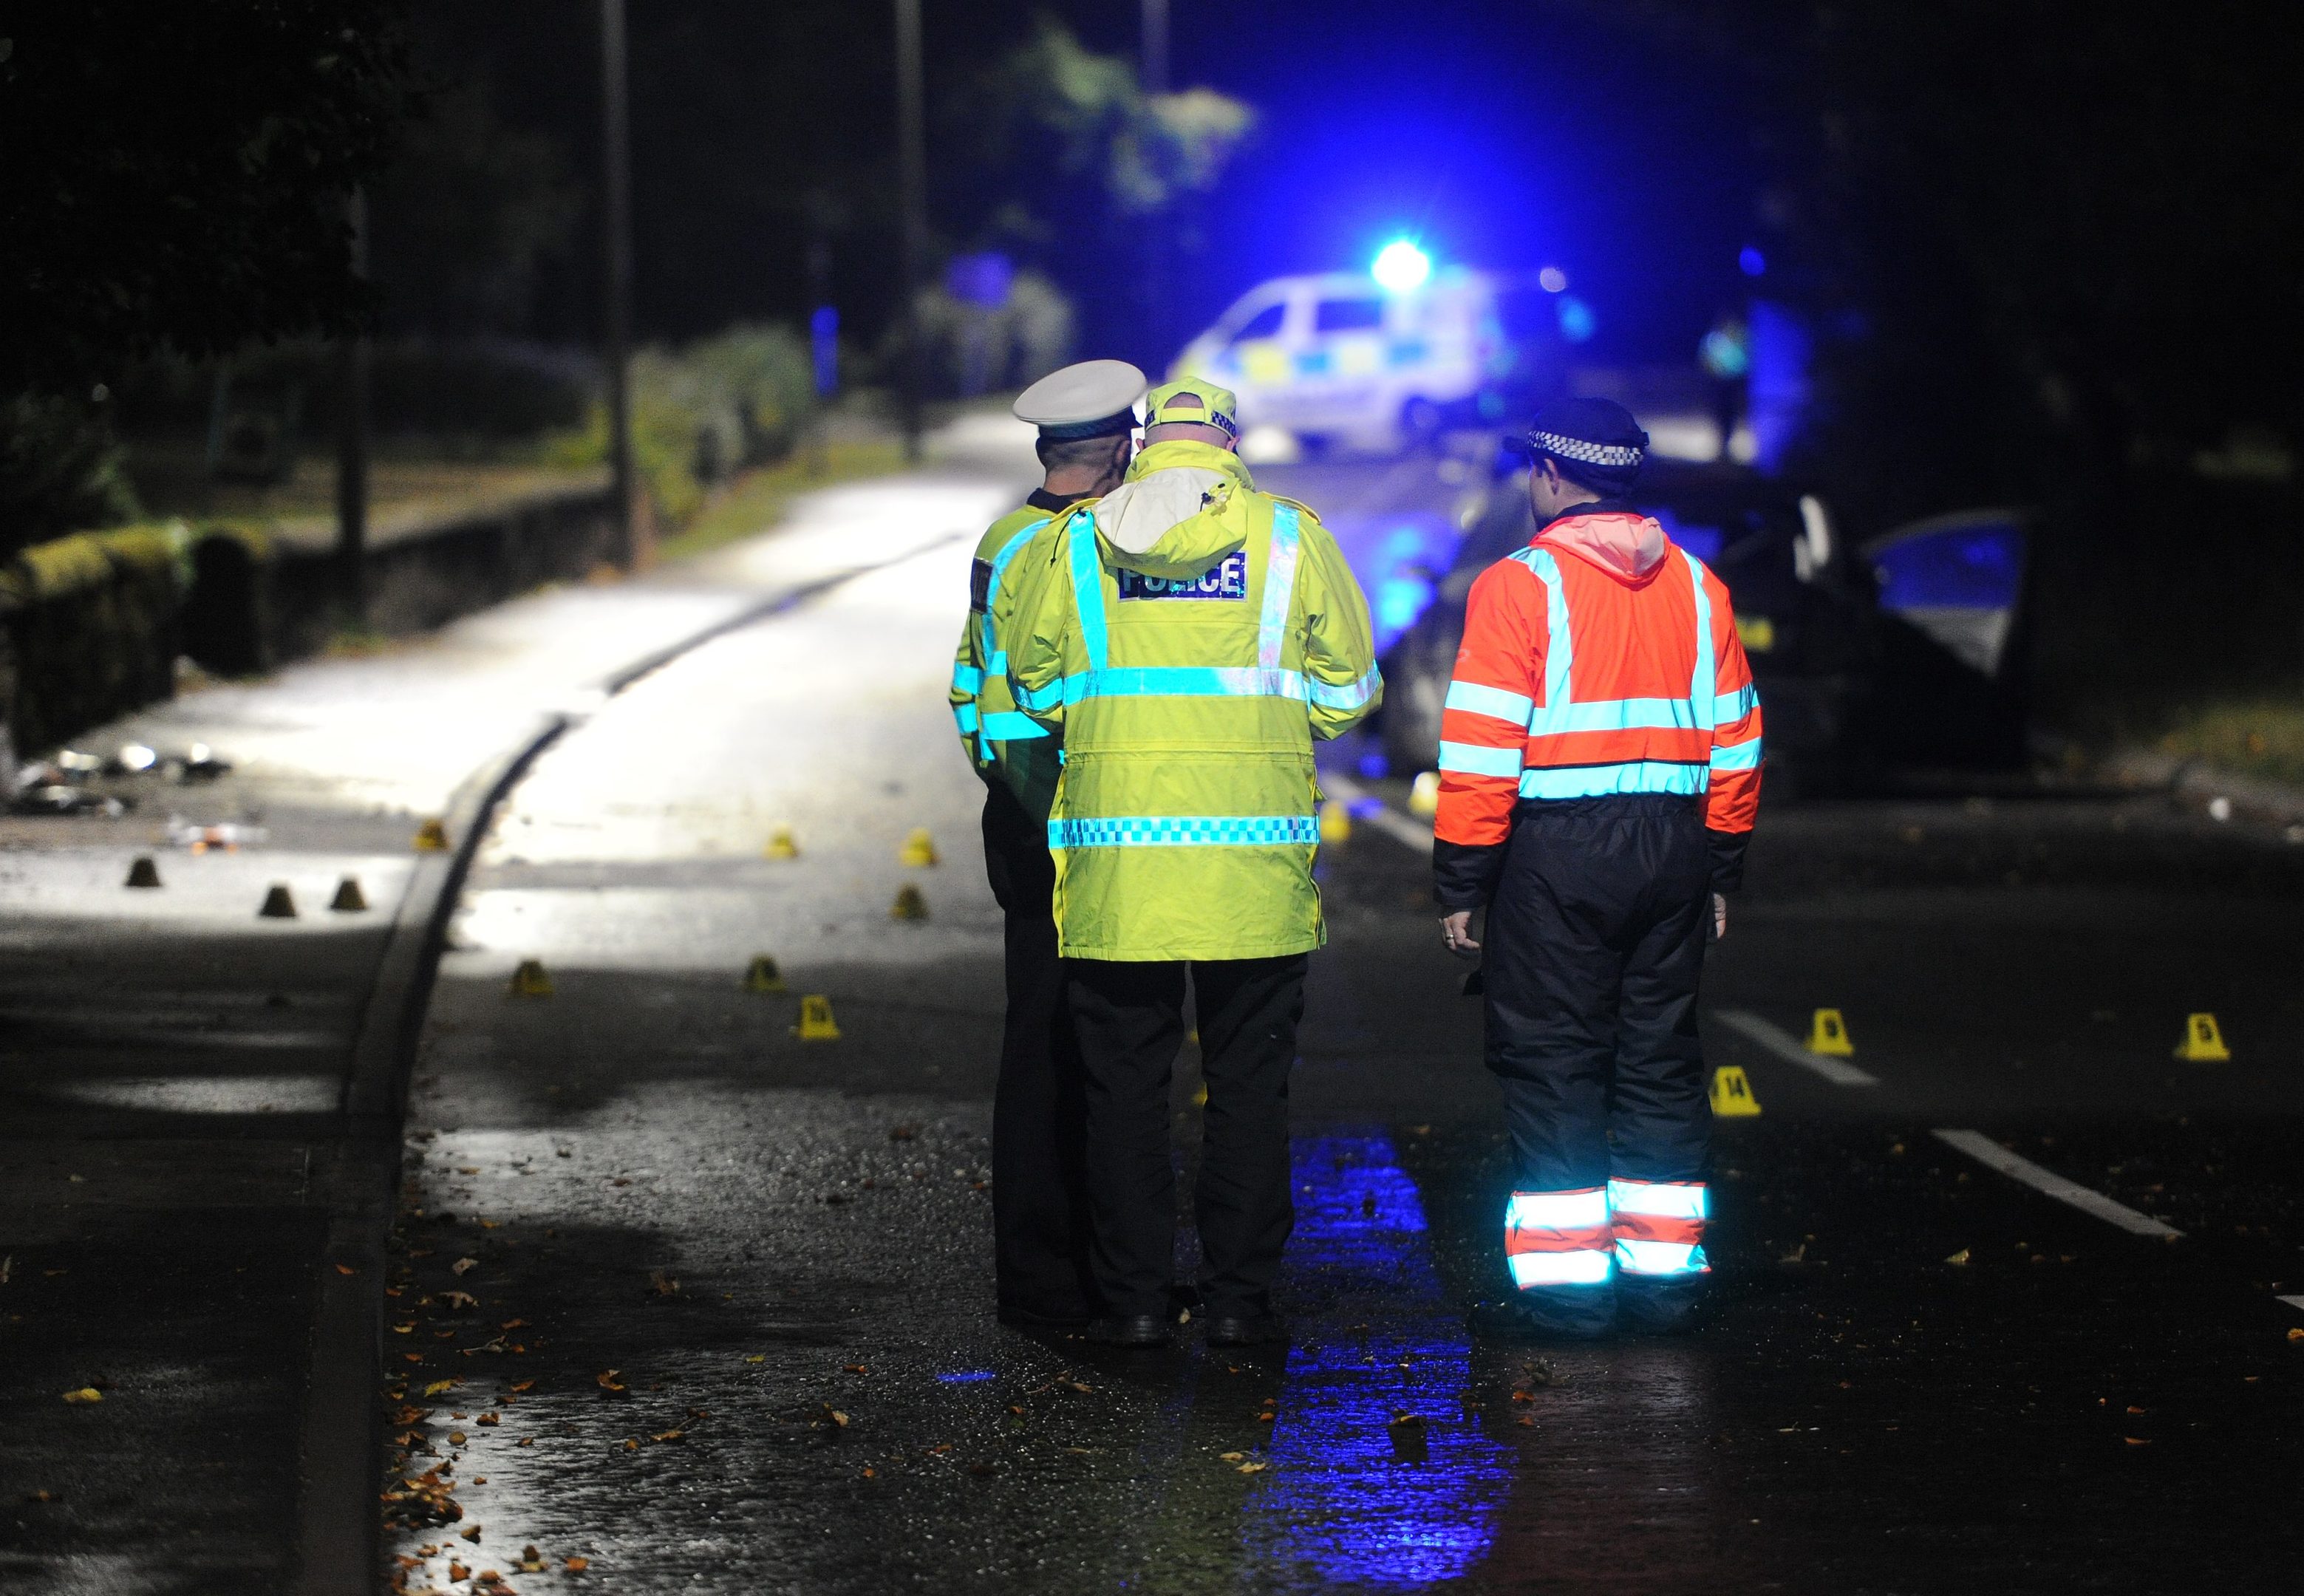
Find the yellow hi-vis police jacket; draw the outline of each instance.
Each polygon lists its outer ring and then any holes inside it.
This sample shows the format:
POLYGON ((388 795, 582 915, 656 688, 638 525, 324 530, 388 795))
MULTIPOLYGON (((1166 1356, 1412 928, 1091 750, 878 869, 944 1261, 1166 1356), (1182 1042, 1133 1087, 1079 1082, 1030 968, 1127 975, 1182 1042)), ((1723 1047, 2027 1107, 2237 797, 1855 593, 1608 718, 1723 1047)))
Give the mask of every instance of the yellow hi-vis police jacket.
POLYGON ((1004 643, 1012 624, 1018 585, 1011 575, 1033 536, 1051 524, 1051 512, 1027 504, 994 522, 979 541, 972 568, 970 609, 957 648, 949 698, 962 745, 980 777, 1006 786, 1037 822, 1047 817, 1061 761, 1059 739, 1046 727, 1019 711, 1012 696, 1004 643))
POLYGON ((1199 443, 1159 443, 1140 452, 1120 489, 1068 511, 1025 548, 1029 568, 1006 646, 1016 701, 1064 736, 1063 762, 1048 823, 1057 868, 1055 911, 1063 956, 1122 961, 1235 959, 1300 954, 1322 945, 1326 934, 1311 868, 1319 834, 1312 740, 1339 735, 1374 709, 1382 696, 1366 600, 1332 536, 1305 507, 1256 491, 1246 469, 1231 452, 1199 443))

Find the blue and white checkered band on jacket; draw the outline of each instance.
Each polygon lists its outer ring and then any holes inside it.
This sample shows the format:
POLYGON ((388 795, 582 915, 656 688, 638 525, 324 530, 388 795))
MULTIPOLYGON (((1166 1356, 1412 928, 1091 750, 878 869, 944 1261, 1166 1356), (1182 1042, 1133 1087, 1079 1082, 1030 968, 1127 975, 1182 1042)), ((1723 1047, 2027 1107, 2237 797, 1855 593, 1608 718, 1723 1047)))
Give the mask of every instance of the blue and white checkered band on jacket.
POLYGON ((1117 571, 1118 596, 1122 601, 1139 599, 1169 599, 1245 601, 1248 585, 1248 557, 1245 550, 1236 550, 1196 578, 1167 578, 1148 576, 1123 566, 1117 571))

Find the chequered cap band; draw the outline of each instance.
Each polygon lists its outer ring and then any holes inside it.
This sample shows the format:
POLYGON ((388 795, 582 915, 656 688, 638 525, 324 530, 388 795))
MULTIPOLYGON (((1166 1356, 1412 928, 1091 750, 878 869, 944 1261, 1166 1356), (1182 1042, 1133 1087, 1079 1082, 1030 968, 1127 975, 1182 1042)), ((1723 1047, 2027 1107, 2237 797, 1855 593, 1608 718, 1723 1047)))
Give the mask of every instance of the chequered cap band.
POLYGON ((1636 467, 1644 460, 1644 450, 1632 446, 1599 444, 1546 432, 1530 432, 1529 443, 1536 450, 1587 464, 1614 468, 1636 467))

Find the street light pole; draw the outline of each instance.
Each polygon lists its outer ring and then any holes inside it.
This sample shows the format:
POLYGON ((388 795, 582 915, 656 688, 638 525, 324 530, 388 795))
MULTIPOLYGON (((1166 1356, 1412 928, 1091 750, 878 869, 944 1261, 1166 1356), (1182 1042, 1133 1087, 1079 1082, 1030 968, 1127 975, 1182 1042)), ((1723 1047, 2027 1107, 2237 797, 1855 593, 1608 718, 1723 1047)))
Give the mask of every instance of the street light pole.
POLYGON ((926 370, 925 336, 918 305, 927 241, 925 129, 920 0, 894 0, 898 98, 902 318, 905 349, 902 410, 906 459, 917 462, 921 455, 922 412, 926 370))
POLYGON ((601 0, 600 14, 603 73, 603 334, 608 430, 607 451, 611 474, 613 553, 615 562, 630 570, 640 558, 634 513, 635 488, 629 389, 629 358, 631 273, 631 182, 625 12, 623 0, 601 0))
MULTIPOLYGON (((338 530, 337 552, 339 599, 352 628, 366 630, 368 609, 365 562, 369 498, 369 438, 370 343, 364 330, 353 329, 343 337, 339 347, 338 452, 335 489, 338 530)), ((354 189, 348 202, 352 272, 364 280, 368 274, 368 207, 364 190, 354 189)))

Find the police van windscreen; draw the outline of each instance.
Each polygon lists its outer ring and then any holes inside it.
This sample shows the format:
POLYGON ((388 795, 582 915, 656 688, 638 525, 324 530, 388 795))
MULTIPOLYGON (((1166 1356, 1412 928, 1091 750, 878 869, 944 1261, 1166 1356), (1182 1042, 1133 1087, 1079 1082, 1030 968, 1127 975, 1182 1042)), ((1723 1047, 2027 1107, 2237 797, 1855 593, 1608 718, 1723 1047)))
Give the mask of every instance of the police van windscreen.
POLYGON ((1384 307, 1381 300, 1368 299, 1320 300, 1316 310, 1315 331, 1321 334, 1381 328, 1384 321, 1384 307))

